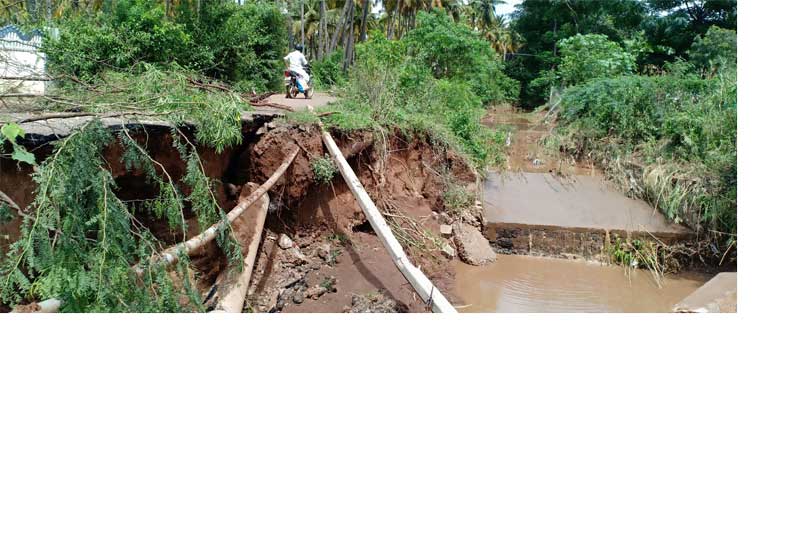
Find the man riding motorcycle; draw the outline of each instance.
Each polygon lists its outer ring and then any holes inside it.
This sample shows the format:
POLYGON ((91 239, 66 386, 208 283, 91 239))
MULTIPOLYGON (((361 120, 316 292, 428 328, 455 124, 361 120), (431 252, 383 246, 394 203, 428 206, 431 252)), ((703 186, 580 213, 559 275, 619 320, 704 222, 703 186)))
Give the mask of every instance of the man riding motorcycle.
POLYGON ((288 54, 284 59, 289 71, 293 72, 297 75, 298 89, 299 91, 306 93, 310 86, 310 76, 306 70, 309 65, 303 53, 303 47, 300 45, 296 45, 293 51, 288 54))

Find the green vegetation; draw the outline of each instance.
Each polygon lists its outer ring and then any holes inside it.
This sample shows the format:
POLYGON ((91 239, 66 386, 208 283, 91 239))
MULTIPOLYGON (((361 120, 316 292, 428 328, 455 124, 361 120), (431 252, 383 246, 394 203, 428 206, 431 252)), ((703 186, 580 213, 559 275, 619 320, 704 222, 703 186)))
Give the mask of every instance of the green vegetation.
POLYGON ((668 73, 660 76, 627 76, 595 79, 567 89, 561 98, 559 135, 555 143, 579 156, 586 155, 601 162, 626 191, 655 205, 671 220, 688 225, 714 244, 713 256, 720 258, 736 243, 737 145, 737 82, 734 50, 723 56, 724 44, 722 40, 711 51, 703 41, 696 45, 701 58, 708 58, 708 77, 704 78, 691 64, 680 62, 668 67, 668 73))
MULTIPOLYGON (((20 236, 4 256, 0 265, 0 295, 5 303, 14 304, 33 298, 43 299, 54 297, 62 299, 65 311, 176 311, 201 308, 200 296, 191 283, 187 258, 183 256, 173 273, 164 267, 150 264, 150 257, 162 250, 162 246, 133 214, 131 207, 116 195, 116 184, 101 153, 114 138, 98 121, 94 121, 57 143, 53 154, 37 168, 34 177, 37 188, 34 202, 24 218, 20 236), (139 275, 133 268, 137 263, 142 271, 139 275)), ((147 154, 131 136, 126 134, 119 139, 125 149, 124 160, 128 167, 141 167, 150 179, 161 186, 158 198, 149 204, 175 230, 187 233, 183 210, 185 197, 172 180, 160 178, 147 154)), ((210 193, 210 181, 200 169, 197 157, 192 155, 187 158, 189 166, 183 181, 193 189, 187 197, 196 211, 202 226, 222 217, 210 193)), ((221 242, 230 257, 240 253, 232 245, 227 228, 221 242)))
POLYGON ((311 166, 314 173, 316 182, 324 184, 330 184, 337 171, 336 163, 327 154, 323 157, 319 157, 312 160, 311 166))
MULTIPOLYGON (((484 129, 479 122, 486 105, 513 99, 518 87, 504 73, 497 55, 485 40, 474 31, 439 10, 418 13, 415 29, 408 32, 402 40, 388 40, 382 33, 374 32, 366 42, 356 45, 356 62, 342 80, 336 82, 341 100, 330 108, 340 114, 330 116, 325 122, 342 130, 385 128, 398 128, 405 134, 427 135, 439 145, 452 146, 480 167, 501 157, 502 136, 494 131, 484 129)), ((334 73, 327 67, 323 67, 323 73, 334 73)))
POLYGON ((274 89, 281 83, 280 70, 287 39, 284 17, 274 3, 253 0, 240 7, 228 2, 203 2, 198 17, 183 3, 173 18, 165 17, 165 7, 155 0, 118 0, 98 12, 81 12, 60 22, 58 37, 48 36, 43 47, 48 57, 48 68, 52 73, 90 81, 100 77, 106 70, 129 71, 142 63, 166 66, 175 64, 211 78, 223 80, 244 91, 274 89))
MULTIPOLYGON (((173 270, 149 264, 151 257, 166 248, 141 221, 141 214, 166 223, 174 236, 187 237, 187 209, 194 214, 202 230, 219 221, 223 225, 216 241, 233 265, 240 265, 241 252, 215 196, 216 182, 205 175, 196 144, 201 144, 221 152, 225 147, 242 142, 241 115, 247 104, 237 95, 212 82, 199 82, 196 75, 174 65, 166 69, 143 63, 128 72, 104 71, 101 84, 75 80, 64 82, 46 98, 29 106, 50 110, 77 108, 96 119, 55 144, 52 154, 34 170, 35 199, 25 211, 19 237, 0 258, 0 300, 11 305, 29 300, 56 297, 63 301, 63 310, 85 312, 201 310, 200 298, 191 279, 192 272, 184 255, 173 270), (166 122, 171 126, 171 138, 186 167, 182 179, 174 178, 148 154, 146 137, 140 137, 129 124, 139 115, 166 122), (129 171, 142 171, 148 182, 157 189, 155 198, 131 202, 121 200, 103 152, 111 144, 121 145, 123 166, 129 171), (104 116, 118 119, 123 129, 115 137, 100 123, 104 116), (188 120, 194 128, 187 130, 188 120)), ((11 123, 3 126, 4 135, 22 135, 11 123)), ((18 160, 27 156, 18 152, 18 160)))
MULTIPOLYGON (((507 73, 521 84, 519 103, 525 107, 536 107, 548 101, 552 89, 561 86, 558 72, 561 68, 565 39, 579 35, 602 35, 636 59, 636 73, 657 73, 666 64, 694 53, 693 44, 711 31, 713 40, 717 29, 737 30, 737 0, 524 0, 517 10, 512 27, 521 40, 520 55, 508 60, 507 73)), ((592 45, 609 47, 609 56, 617 56, 618 52, 614 46, 606 44, 602 38, 589 38, 598 41, 592 45)), ((581 79, 566 84, 579 84, 581 79)), ((604 76, 617 75, 605 72, 604 76)))

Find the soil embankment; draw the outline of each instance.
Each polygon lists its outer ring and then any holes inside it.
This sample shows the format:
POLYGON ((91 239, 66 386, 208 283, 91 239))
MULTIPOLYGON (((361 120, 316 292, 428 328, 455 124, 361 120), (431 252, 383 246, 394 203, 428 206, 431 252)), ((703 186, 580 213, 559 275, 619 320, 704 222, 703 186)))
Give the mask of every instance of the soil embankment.
MULTIPOLYGON (((264 182, 296 147, 301 150, 282 180, 270 192, 271 201, 245 308, 254 312, 426 311, 424 305, 390 259, 339 173, 321 182, 314 171, 314 161, 326 157, 319 129, 314 126, 289 126, 278 120, 277 115, 261 115, 244 122, 244 143, 219 154, 210 149, 199 148, 202 164, 208 175, 217 181, 212 187, 221 206, 228 211, 237 203, 243 184, 264 182)), ((476 197, 478 176, 461 157, 426 140, 397 133, 381 135, 368 132, 333 133, 345 157, 388 221, 413 262, 448 296, 454 287, 453 241, 441 233, 441 226, 452 224, 457 217, 445 210, 443 193, 451 182, 476 197)), ((183 240, 166 223, 148 212, 146 206, 134 204, 154 198, 157 187, 139 167, 126 168, 122 162, 123 148, 114 142, 103 153, 117 184, 120 198, 128 202, 137 220, 146 225, 165 246, 183 240)), ((166 126, 142 124, 115 128, 128 129, 159 165, 158 172, 179 180, 186 168, 166 126)), ((192 259, 193 277, 211 310, 219 277, 226 276, 226 258, 213 243, 192 259)), ((30 168, 3 162, 0 189, 15 199, 23 209, 32 202, 34 187, 30 168)), ((48 133, 32 131, 39 161, 45 160, 52 148, 48 143, 62 137, 72 126, 52 127, 48 133)), ((19 217, 1 230, 7 244, 19 236, 19 217)), ((188 236, 198 233, 199 228, 194 213, 188 208, 184 211, 189 227, 188 236)), ((465 219, 480 226, 477 208, 465 211, 465 219)), ((186 194, 191 190, 177 181, 180 191, 186 194)))

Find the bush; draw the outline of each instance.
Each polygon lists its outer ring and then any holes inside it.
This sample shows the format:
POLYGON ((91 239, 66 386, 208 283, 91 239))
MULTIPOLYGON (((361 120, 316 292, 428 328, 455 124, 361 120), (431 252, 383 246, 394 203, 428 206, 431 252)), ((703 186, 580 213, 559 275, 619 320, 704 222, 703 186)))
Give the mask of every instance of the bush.
POLYGON ((709 72, 713 73, 725 67, 735 67, 737 62, 737 31, 711 26, 705 36, 697 36, 689 52, 689 56, 691 63, 703 72, 709 72))
POLYGON ((430 12, 418 12, 417 17, 417 26, 405 36, 404 40, 408 48, 408 54, 417 62, 428 66, 435 77, 465 81, 470 84, 475 93, 487 104, 514 99, 518 92, 517 82, 507 77, 504 72, 500 60, 487 41, 466 25, 455 23, 453 19, 441 10, 434 10, 430 12))
POLYGON ((561 57, 559 69, 559 75, 564 86, 573 86, 599 78, 614 77, 632 74, 636 68, 636 56, 626 51, 618 44, 609 40, 607 36, 599 34, 590 34, 584 35, 578 34, 560 41, 559 46, 561 57))
POLYGON ((192 54, 191 38, 183 25, 165 19, 163 8, 148 0, 119 0, 110 13, 99 12, 95 15, 80 15, 60 22, 58 37, 45 36, 43 50, 47 54, 49 69, 57 73, 69 74, 79 78, 92 78, 105 69, 125 70, 140 62, 165 63, 173 59, 188 66, 187 60, 192 54))
POLYGON ((724 251, 736 240, 737 145, 737 82, 735 68, 721 70, 715 77, 703 79, 682 68, 675 75, 657 76, 629 76, 592 81, 565 91, 561 104, 560 127, 566 147, 601 159, 610 168, 617 170, 623 154, 634 155, 634 162, 640 161, 645 169, 638 182, 636 173, 619 173, 629 178, 628 189, 657 206, 672 220, 685 222, 711 239, 724 251))
POLYGON ((92 79, 106 69, 125 71, 143 63, 159 65, 176 64, 214 78, 229 82, 244 90, 275 88, 281 83, 282 54, 286 47, 287 37, 284 17, 275 5, 264 1, 252 1, 240 6, 227 2, 203 2, 200 18, 189 10, 188 3, 182 3, 175 20, 168 20, 160 3, 153 0, 117 0, 111 7, 94 15, 81 15, 60 21, 58 37, 45 37, 44 51, 48 56, 49 69, 55 73, 71 75, 83 79, 92 79))
POLYGON ((196 50, 192 59, 195 68, 214 78, 230 82, 243 91, 272 89, 277 90, 282 83, 283 54, 287 46, 286 20, 276 5, 270 2, 250 0, 241 6, 228 2, 203 2, 201 17, 196 18, 188 4, 178 17, 190 31, 196 50))
MULTIPOLYGON (((328 122, 341 129, 369 128, 374 125, 397 126, 406 133, 429 134, 433 140, 455 147, 481 166, 498 153, 489 152, 490 146, 497 143, 496 138, 478 123, 483 113, 483 99, 471 81, 460 77, 436 78, 430 66, 413 55, 417 53, 408 40, 398 41, 387 40, 381 32, 373 32, 368 41, 356 45, 356 62, 349 72, 349 78, 342 89, 343 99, 332 107, 341 113, 328 118, 328 122)), ((443 24, 456 24, 449 20, 443 24)))
POLYGON ((346 80, 345 76, 342 70, 343 56, 342 49, 338 49, 323 59, 312 62, 311 67, 313 80, 315 87, 322 88, 329 88, 342 85, 346 80))

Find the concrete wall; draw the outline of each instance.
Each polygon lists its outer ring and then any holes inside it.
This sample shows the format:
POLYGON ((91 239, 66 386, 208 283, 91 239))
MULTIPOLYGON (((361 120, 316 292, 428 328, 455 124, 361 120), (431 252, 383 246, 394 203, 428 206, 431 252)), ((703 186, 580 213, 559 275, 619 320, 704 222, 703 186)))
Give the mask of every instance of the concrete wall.
POLYGON ((32 94, 44 94, 46 87, 46 81, 40 80, 24 80, 27 79, 46 79, 46 57, 40 50, 43 35, 39 32, 34 32, 27 34, 14 25, 8 25, 0 28, 0 92, 5 93, 32 94))

